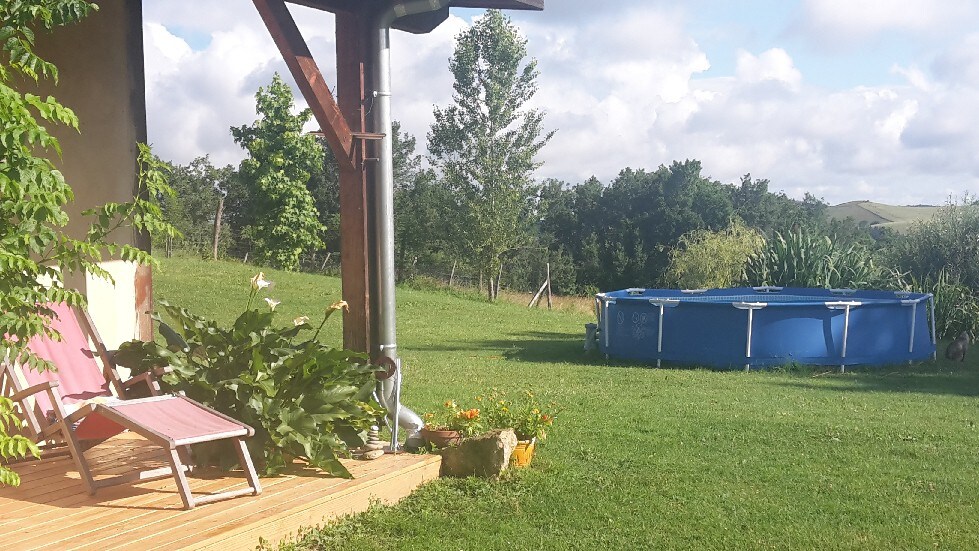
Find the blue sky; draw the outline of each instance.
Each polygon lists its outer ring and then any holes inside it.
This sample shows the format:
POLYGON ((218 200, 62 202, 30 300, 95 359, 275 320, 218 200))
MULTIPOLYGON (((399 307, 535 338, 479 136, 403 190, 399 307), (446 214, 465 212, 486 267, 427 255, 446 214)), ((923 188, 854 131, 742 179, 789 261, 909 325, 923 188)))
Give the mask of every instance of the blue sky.
MULTIPOLYGON (((540 177, 555 177, 573 184, 593 175, 608 183, 624 167, 653 169, 676 159, 701 159, 706 174, 728 184, 746 173, 771 180, 771 188, 801 198, 807 191, 832 203, 865 199, 898 204, 942 203, 950 196, 979 191, 979 41, 979 3, 968 0, 879 0, 715 1, 615 0, 596 12, 593 0, 547 0, 545 12, 511 12, 540 67, 539 91, 532 104, 546 111, 545 125, 558 131, 541 155, 540 177)), ((250 0, 144 0, 144 27, 149 135, 158 154, 181 164, 208 153, 216 164, 237 163, 243 154, 230 137, 228 127, 254 121, 254 92, 277 72, 288 74, 250 0)), ((446 67, 455 36, 481 14, 478 10, 454 10, 452 18, 430 35, 394 35, 394 114, 423 147, 433 107, 451 102, 451 78, 446 67)), ((333 16, 313 10, 291 7, 328 80, 333 80, 333 16)))

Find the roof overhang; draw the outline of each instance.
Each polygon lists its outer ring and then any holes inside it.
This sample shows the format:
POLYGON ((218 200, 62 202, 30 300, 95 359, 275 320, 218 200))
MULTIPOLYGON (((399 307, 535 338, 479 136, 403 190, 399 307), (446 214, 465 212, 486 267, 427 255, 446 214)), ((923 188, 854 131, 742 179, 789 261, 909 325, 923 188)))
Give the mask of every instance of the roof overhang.
MULTIPOLYGON (((401 18, 396 20, 392 28, 416 34, 422 34, 430 32, 447 19, 450 7, 485 9, 520 10, 530 10, 539 11, 544 9, 544 0, 451 0, 448 6, 440 10, 401 18)), ((287 0, 292 3, 316 9, 332 12, 360 13, 375 10, 388 3, 379 1, 367 2, 360 0, 287 0)))

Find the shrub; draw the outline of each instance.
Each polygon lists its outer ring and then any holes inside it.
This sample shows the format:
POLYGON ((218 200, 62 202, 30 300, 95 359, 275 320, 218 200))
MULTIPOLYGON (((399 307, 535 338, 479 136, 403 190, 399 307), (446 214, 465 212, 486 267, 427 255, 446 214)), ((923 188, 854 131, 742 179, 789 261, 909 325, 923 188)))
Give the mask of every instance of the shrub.
POLYGON ((908 290, 919 292, 931 292, 935 298, 935 320, 937 337, 941 339, 953 338, 966 331, 975 336, 979 327, 979 299, 970 287, 963 284, 948 274, 947 270, 939 270, 937 277, 916 278, 912 275, 906 276, 909 281, 905 286, 908 290))
POLYGON ((748 227, 738 218, 733 218, 727 228, 717 232, 704 229, 697 229, 681 236, 678 245, 671 253, 669 266, 664 277, 668 286, 676 286, 687 289, 731 287, 745 280, 745 267, 750 258, 757 255, 765 244, 763 236, 753 229, 748 227))
POLYGON ((937 282, 939 272, 945 272, 948 281, 956 281, 974 289, 979 288, 979 204, 976 197, 967 194, 956 204, 951 198, 930 220, 915 222, 904 236, 895 240, 889 252, 890 262, 898 269, 908 272, 920 281, 929 280, 933 283, 937 282))
MULTIPOLYGON (((338 302, 327 309, 322 321, 310 339, 296 342, 299 334, 311 329, 305 316, 296 319, 288 328, 273 327, 275 301, 266 297, 270 309, 261 311, 250 308, 258 291, 269 285, 260 273, 253 281, 247 307, 230 328, 219 328, 216 323, 162 301, 158 302, 175 323, 174 329, 186 342, 181 345, 171 344, 166 348, 154 342, 131 341, 123 344, 116 356, 117 362, 137 373, 168 364, 174 369, 161 378, 168 391, 183 391, 189 397, 252 426, 257 434, 248 441, 249 449, 268 475, 281 472, 293 458, 305 459, 310 465, 349 479, 350 474, 337 458, 351 447, 363 445, 367 430, 383 412, 372 398, 376 382, 373 369, 361 353, 329 347, 316 340, 320 330, 334 311, 346 307, 346 303, 338 302)), ((199 457, 206 463, 226 465, 231 456, 203 446, 198 449, 199 457)))
POLYGON ((860 243, 844 244, 834 241, 828 236, 820 236, 804 231, 790 231, 786 236, 778 232, 770 238, 761 252, 750 260, 745 268, 748 283, 754 285, 769 285, 832 288, 867 288, 896 285, 897 281, 891 272, 878 266, 871 251, 860 243))

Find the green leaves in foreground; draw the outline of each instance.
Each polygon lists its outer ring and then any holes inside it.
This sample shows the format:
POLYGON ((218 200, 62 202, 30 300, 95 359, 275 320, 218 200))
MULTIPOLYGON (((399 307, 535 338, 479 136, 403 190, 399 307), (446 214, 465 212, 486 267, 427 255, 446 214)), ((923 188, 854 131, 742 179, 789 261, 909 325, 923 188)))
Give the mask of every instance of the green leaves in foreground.
MULTIPOLYGON (((9 429, 20 427, 20 419, 15 415, 13 402, 8 398, 0 396, 0 459, 5 460, 25 458, 29 454, 35 457, 39 457, 39 451, 35 443, 22 435, 9 435, 9 429)), ((16 486, 20 484, 20 478, 18 474, 0 463, 0 486, 16 486)))
MULTIPOLYGON (((131 341, 122 345, 116 356, 117 362, 137 373, 149 370, 155 366, 170 365, 174 370, 162 378, 167 391, 184 391, 187 396, 253 427, 257 434, 247 442, 252 455, 268 474, 280 473, 294 458, 301 458, 311 465, 337 476, 351 478, 350 474, 337 458, 350 447, 362 445, 367 430, 382 412, 372 398, 376 382, 373 369, 362 354, 326 346, 313 338, 299 341, 298 336, 312 328, 300 317, 288 328, 273 327, 274 312, 246 309, 229 329, 163 301, 157 301, 175 323, 174 330, 186 341, 185 346, 173 344, 166 348, 152 342, 131 341)), ((226 466, 234 459, 228 450, 202 446, 197 452, 200 459, 208 463, 226 466)), ((327 308, 324 322, 339 306, 327 308)))

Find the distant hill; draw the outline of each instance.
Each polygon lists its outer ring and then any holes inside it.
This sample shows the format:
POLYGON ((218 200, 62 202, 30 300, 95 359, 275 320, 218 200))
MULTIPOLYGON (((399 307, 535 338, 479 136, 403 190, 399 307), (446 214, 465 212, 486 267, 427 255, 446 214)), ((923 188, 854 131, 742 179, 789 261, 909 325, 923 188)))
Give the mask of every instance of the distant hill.
POLYGON ((941 207, 928 205, 900 206, 887 205, 870 201, 852 201, 828 207, 827 214, 832 218, 840 219, 851 218, 857 223, 865 222, 874 227, 888 227, 899 232, 904 231, 916 221, 929 219, 935 215, 941 207))

